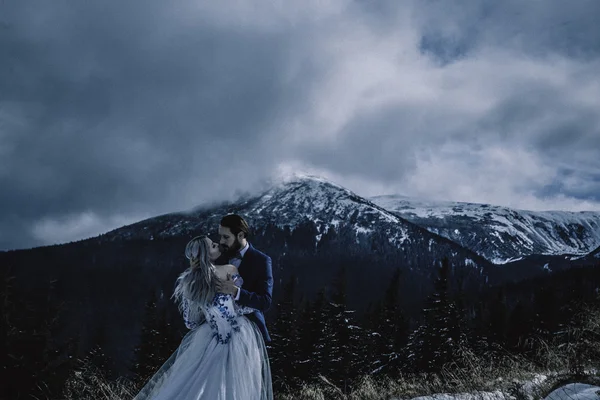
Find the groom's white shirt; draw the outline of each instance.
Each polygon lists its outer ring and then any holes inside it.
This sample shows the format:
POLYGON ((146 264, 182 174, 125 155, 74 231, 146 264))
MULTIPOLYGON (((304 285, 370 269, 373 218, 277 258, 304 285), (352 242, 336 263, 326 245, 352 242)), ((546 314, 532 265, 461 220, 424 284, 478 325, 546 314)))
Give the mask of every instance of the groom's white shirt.
MULTIPOLYGON (((233 259, 229 259, 229 263, 239 268, 240 265, 242 260, 237 258, 233 259)), ((249 247, 249 243, 247 241, 247 243, 240 251, 241 257, 243 258, 245 254, 249 247)), ((241 291, 238 287, 238 289, 235 298, 236 301, 239 300, 241 291)))

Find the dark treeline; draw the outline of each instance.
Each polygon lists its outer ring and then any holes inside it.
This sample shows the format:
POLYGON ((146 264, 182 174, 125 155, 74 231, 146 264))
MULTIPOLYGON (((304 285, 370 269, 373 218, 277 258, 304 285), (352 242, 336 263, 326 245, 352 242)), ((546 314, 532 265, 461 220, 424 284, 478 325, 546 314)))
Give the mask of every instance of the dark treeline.
POLYGON ((348 392, 359 377, 366 374, 437 373, 449 362, 461 367, 461 351, 467 349, 491 361, 510 354, 523 356, 532 361, 541 363, 545 344, 559 345, 573 339, 567 334, 584 322, 581 313, 587 306, 600 306, 600 265, 574 268, 534 279, 490 288, 476 296, 463 292, 460 279, 454 273, 446 258, 439 267, 434 290, 423 303, 421 313, 410 317, 404 312, 399 291, 399 283, 403 277, 400 270, 396 271, 382 292, 381 300, 370 306, 368 311, 359 316, 347 309, 344 287, 344 273, 313 301, 303 301, 295 296, 293 277, 286 285, 286 297, 277 304, 278 317, 273 327, 274 340, 270 352, 274 382, 278 389, 288 389, 323 377, 348 392))
POLYGON ((89 242, 84 242, 4 253, 0 263, 0 333, 2 337, 0 351, 0 395, 7 399, 30 398, 57 398, 64 388, 65 380, 84 363, 96 366, 111 378, 123 375, 123 363, 129 370, 146 329, 159 330, 164 337, 165 330, 160 321, 172 329, 172 343, 178 343, 185 326, 175 324, 181 319, 170 298, 172 283, 180 272, 183 255, 172 250, 184 246, 186 242, 174 244, 166 241, 115 243, 96 246, 89 242))

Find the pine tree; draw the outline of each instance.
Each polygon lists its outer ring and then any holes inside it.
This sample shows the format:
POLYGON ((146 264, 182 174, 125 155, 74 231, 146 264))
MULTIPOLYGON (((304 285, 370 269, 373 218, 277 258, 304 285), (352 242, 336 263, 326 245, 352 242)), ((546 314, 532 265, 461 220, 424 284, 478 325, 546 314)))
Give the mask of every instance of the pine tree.
MULTIPOLYGON (((168 304, 161 294, 161 299, 163 300, 162 304, 157 304, 156 314, 157 324, 157 330, 158 334, 157 341, 156 360, 159 367, 171 356, 181 343, 182 338, 172 323, 169 317, 168 308, 169 302, 168 304)), ((179 319, 179 312, 177 312, 177 316, 179 319)))
POLYGON ((111 357, 106 352, 109 341, 107 334, 105 325, 101 323, 97 327, 92 339, 93 347, 88 353, 86 360, 88 366, 92 367, 101 374, 108 379, 112 379, 114 372, 114 363, 111 357))
POLYGON ((490 304, 489 317, 489 325, 488 323, 489 331, 488 336, 491 341, 502 346, 506 346, 507 342, 507 333, 508 313, 504 291, 500 288, 490 304))
POLYGON ((273 380, 276 387, 283 387, 283 385, 294 385, 297 378, 297 373, 299 358, 299 350, 297 316, 297 308, 294 301, 295 295, 296 279, 293 275, 283 288, 283 296, 281 300, 277 305, 277 318, 274 325, 272 335, 273 338, 271 351, 269 352, 272 365, 273 376, 273 380))
POLYGON ((349 349, 349 355, 351 355, 349 377, 351 379, 364 376, 372 371, 372 364, 374 355, 371 332, 367 329, 354 323, 357 319, 354 311, 347 311, 347 316, 349 332, 349 340, 350 344, 349 349))
POLYGON ((315 329, 316 319, 314 307, 310 301, 307 301, 300 312, 300 321, 303 321, 298 326, 298 356, 296 364, 296 373, 299 381, 304 382, 308 382, 314 375, 316 362, 315 358, 318 330, 315 329))
POLYGON ((507 344, 509 349, 518 352, 524 352, 526 348, 526 341, 530 334, 531 328, 531 317, 525 305, 522 301, 518 301, 509 314, 508 320, 507 337, 507 344))
POLYGON ((381 302, 376 305, 374 313, 371 323, 371 329, 378 333, 374 336, 375 350, 378 360, 375 366, 377 368, 385 367, 388 374, 394 374, 401 368, 403 360, 402 352, 403 354, 408 338, 408 320, 403 311, 399 299, 399 291, 401 279, 401 271, 398 267, 394 272, 381 302))
POLYGON ((132 371, 137 382, 143 382, 153 375, 160 366, 160 356, 159 351, 161 339, 160 334, 157 307, 157 299, 153 290, 145 307, 142 330, 140 336, 139 344, 134 348, 134 363, 132 367, 132 371))
POLYGON ((65 382, 68 378, 71 371, 75 366, 79 341, 79 333, 68 331, 68 336, 65 338, 61 338, 65 328, 65 322, 66 306, 64 302, 58 299, 56 292, 56 281, 52 281, 47 293, 44 305, 44 312, 46 316, 40 332, 43 337, 44 344, 44 350, 42 354, 42 362, 44 367, 40 372, 40 376, 48 395, 55 396, 62 391, 65 382))
POLYGON ((312 302, 307 301, 304 307, 300 318, 302 322, 298 326, 298 356, 296 366, 296 373, 300 382, 307 382, 314 381, 319 375, 328 376, 331 368, 331 353, 332 349, 329 342, 332 337, 332 325, 328 318, 330 314, 330 304, 326 296, 325 289, 321 289, 317 294, 316 298, 312 302))
POLYGON ((450 269, 448 259, 444 258, 438 272, 438 277, 435 282, 435 291, 426 301, 423 311, 424 323, 415 330, 409 337, 408 350, 408 359, 416 370, 427 372, 439 372, 444 365, 453 360, 456 351, 466 340, 460 322, 460 314, 457 309, 455 301, 450 296, 449 285, 450 269))
POLYGON ((342 266, 334 281, 334 289, 328 307, 329 315, 326 317, 331 327, 331 335, 329 339, 329 366, 328 376, 333 382, 340 385, 345 388, 348 383, 350 373, 354 359, 355 347, 351 340, 351 325, 352 313, 347 310, 346 299, 346 269, 342 266))
POLYGON ((534 314, 533 323, 533 331, 538 340, 549 342, 559 326, 558 299, 556 293, 552 288, 542 287, 536 291, 534 298, 533 307, 534 314))
POLYGON ((387 324, 388 329, 385 333, 389 340, 389 348, 390 352, 396 355, 400 354, 402 350, 406 345, 408 337, 408 320, 403 311, 399 299, 399 292, 401 276, 401 269, 396 269, 384 296, 383 311, 387 324))
POLYGON ((332 327, 330 319, 328 318, 331 314, 330 308, 331 306, 326 295, 325 289, 321 289, 318 293, 312 305, 309 325, 308 335, 312 343, 312 358, 311 356, 312 368, 310 377, 314 378, 320 375, 329 376, 331 369, 331 359, 332 347, 331 343, 332 333, 332 327))
POLYGON ((364 329, 361 336, 364 360, 366 364, 366 372, 371 373, 380 371, 387 363, 387 357, 383 356, 387 354, 386 343, 384 336, 380 334, 383 311, 382 301, 378 301, 374 303, 370 303, 362 319, 364 329))

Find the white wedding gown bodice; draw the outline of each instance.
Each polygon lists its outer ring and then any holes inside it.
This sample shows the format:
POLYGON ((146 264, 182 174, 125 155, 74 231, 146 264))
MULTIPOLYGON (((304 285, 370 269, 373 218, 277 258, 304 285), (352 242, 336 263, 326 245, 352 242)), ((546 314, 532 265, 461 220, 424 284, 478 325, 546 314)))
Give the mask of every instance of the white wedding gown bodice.
POLYGON ((232 296, 227 294, 217 293, 210 304, 202 309, 203 315, 194 320, 189 318, 189 303, 183 302, 183 316, 185 324, 190 330, 183 339, 180 346, 143 388, 134 400, 198 400, 202 399, 219 400, 236 400, 240 399, 257 400, 273 400, 270 370, 266 349, 261 333, 253 323, 243 315, 253 312, 253 309, 237 305, 232 296))

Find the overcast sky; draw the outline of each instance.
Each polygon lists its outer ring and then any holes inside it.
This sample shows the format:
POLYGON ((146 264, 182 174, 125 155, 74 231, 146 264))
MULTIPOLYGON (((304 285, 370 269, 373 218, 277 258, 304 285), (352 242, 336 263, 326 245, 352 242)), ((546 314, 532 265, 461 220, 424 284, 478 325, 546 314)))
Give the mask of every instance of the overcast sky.
POLYGON ((35 1, 5 0, 0 3, 0 250, 35 246, 85 238, 145 218, 235 196, 271 178, 297 169, 322 176, 365 196, 394 193, 434 199, 491 203, 525 209, 600 210, 600 2, 596 0, 479 0, 352 1, 322 0, 214 1, 188 0, 69 0, 35 1))

